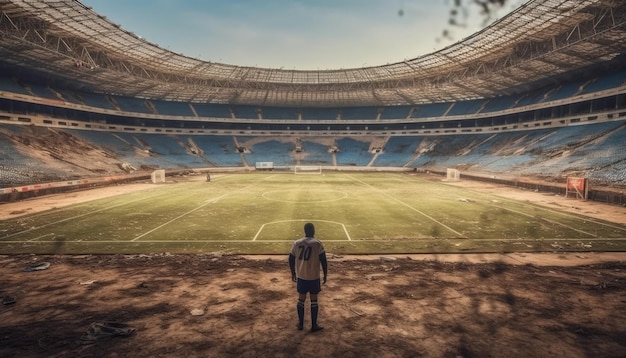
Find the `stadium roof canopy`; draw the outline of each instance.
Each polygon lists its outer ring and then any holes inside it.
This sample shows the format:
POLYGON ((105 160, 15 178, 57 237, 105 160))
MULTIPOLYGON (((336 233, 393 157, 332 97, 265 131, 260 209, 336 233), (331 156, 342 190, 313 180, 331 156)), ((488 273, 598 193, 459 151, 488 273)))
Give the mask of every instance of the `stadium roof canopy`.
POLYGON ((82 90, 137 97, 192 102, 299 107, 325 107, 401 105, 463 100, 512 94, 547 84, 559 76, 608 64, 626 50, 626 0, 538 0, 530 1, 485 29, 455 44, 438 51, 405 61, 379 66, 333 70, 290 70, 239 66, 203 61, 172 52, 147 41, 111 22, 80 2, 73 0, 0 0, 0 62, 13 67, 37 72, 45 80, 61 81, 82 90))

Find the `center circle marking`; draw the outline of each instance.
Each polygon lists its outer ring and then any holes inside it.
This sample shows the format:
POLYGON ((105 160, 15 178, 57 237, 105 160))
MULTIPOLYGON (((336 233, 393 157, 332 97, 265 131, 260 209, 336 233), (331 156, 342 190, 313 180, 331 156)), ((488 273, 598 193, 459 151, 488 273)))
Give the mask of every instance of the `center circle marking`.
POLYGON ((346 192, 334 190, 305 190, 299 189, 297 190, 279 190, 264 192, 261 196, 268 200, 282 202, 305 203, 319 203, 337 201, 349 197, 346 192))

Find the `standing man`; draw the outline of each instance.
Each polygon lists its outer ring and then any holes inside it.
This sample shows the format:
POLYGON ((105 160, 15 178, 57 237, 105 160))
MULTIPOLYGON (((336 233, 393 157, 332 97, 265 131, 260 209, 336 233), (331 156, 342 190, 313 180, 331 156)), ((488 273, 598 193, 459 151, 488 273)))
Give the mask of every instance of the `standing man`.
POLYGON ((313 223, 306 223, 304 226, 305 237, 295 241, 291 249, 289 257, 289 263, 292 275, 292 280, 297 283, 297 291, 299 295, 297 306, 297 310, 299 321, 297 328, 302 331, 303 326, 306 296, 308 292, 310 296, 311 319, 312 323, 311 332, 321 331, 324 327, 317 325, 317 318, 319 309, 318 302, 318 295, 321 290, 320 277, 320 265, 323 271, 323 283, 325 284, 327 280, 327 263, 325 251, 323 244, 318 240, 314 238, 315 230, 313 223))

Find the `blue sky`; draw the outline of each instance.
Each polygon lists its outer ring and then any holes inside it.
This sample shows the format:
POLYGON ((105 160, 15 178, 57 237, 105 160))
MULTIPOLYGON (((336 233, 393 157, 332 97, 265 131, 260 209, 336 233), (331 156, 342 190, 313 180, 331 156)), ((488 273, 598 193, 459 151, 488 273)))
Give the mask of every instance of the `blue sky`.
MULTIPOLYGON (((470 13, 470 23, 465 27, 450 27, 447 23, 453 0, 80 0, 113 22, 155 44, 178 53, 209 61, 245 66, 308 70, 365 67, 397 62, 435 51, 480 30, 480 16, 470 13), (451 30, 452 39, 442 38, 444 29, 451 30)), ((503 14, 512 9, 512 3, 499 12, 503 14)))

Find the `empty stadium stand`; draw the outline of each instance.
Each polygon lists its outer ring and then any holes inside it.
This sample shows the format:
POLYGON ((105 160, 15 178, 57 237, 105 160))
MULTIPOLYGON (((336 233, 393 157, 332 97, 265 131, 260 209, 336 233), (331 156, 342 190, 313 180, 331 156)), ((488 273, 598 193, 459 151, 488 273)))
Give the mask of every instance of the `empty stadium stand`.
POLYGON ((302 151, 302 158, 298 164, 303 165, 318 165, 333 166, 333 158, 331 153, 329 153, 329 149, 330 149, 328 145, 311 140, 307 139, 303 139, 301 143, 302 151))
POLYGON ((342 120, 376 120, 378 115, 376 107, 347 107, 340 110, 342 120))
POLYGON ((262 118, 265 119, 293 120, 292 121, 298 120, 298 110, 293 108, 264 107, 261 110, 262 118))
POLYGON ((411 161, 416 154, 417 149, 423 138, 415 137, 411 137, 399 136, 390 138, 385 145, 383 151, 376 159, 374 163, 375 166, 390 167, 402 167, 411 161))
POLYGON ((251 145, 249 153, 245 153, 244 155, 249 165, 254 166, 256 162, 273 162, 275 166, 289 166, 294 164, 294 159, 292 155, 295 149, 294 142, 285 142, 268 138, 267 140, 251 145))
POLYGON ((0 91, 5 91, 11 93, 22 94, 29 95, 30 93, 22 86, 16 81, 13 78, 4 76, 0 76, 0 91))
POLYGON ((336 142, 339 151, 336 155, 338 165, 347 166, 367 166, 373 157, 373 154, 369 152, 370 142, 364 142, 354 138, 339 138, 336 142))
POLYGON ((413 107, 414 106, 387 106, 389 107, 384 107, 382 112, 379 119, 407 119, 409 116, 413 107))
POLYGON ((196 116, 191 107, 189 103, 184 103, 172 101, 167 101, 151 100, 150 102, 154 107, 157 113, 161 115, 194 117, 196 116))
POLYGON ((41 30, 51 41, 32 43, 28 27, 2 27, 9 35, 0 38, 0 152, 0 178, 5 186, 80 175, 98 175, 107 170, 122 170, 125 163, 138 170, 193 168, 251 167, 256 162, 273 162, 279 166, 310 165, 354 167, 459 168, 463 170, 551 178, 580 174, 607 185, 626 185, 626 54, 625 7, 615 2, 553 2, 531 1, 516 14, 476 35, 470 47, 464 41, 429 55, 388 65, 346 70, 318 71, 287 71, 212 64, 180 56, 128 35, 73 0, 40 1, 37 9, 29 2, 6 0, 1 6, 14 10, 4 12, 5 19, 18 15, 24 23, 45 23, 41 30), (78 137, 87 150, 100 149, 113 167, 105 169, 83 168, 57 148, 59 143, 38 142, 33 128, 44 128, 62 138, 68 134, 68 144, 78 137), (104 45, 128 49, 125 53, 104 54, 79 66, 74 58, 50 45, 61 36, 82 40, 67 44, 77 53, 100 50, 104 45), (49 18, 78 23, 88 29, 95 25, 107 27, 111 37, 95 36, 75 31, 73 27, 61 27, 49 18), (54 153, 49 162, 41 160, 43 153, 54 153), (386 139, 378 149, 371 138, 386 139), (516 33, 508 39, 499 35, 506 31, 516 33), (544 15, 554 19, 547 30, 544 15), (253 72, 265 80, 249 80, 253 72), (53 162, 64 168, 68 171, 52 169, 53 162), (468 50, 482 44, 486 51, 468 50))
POLYGON ((451 105, 451 103, 433 103, 431 104, 425 104, 416 106, 413 111, 411 117, 417 119, 423 119, 433 117, 439 117, 443 116, 447 112, 451 105))
POLYGON ((220 104, 206 104, 192 103, 191 105, 195 110, 199 117, 216 118, 231 118, 231 113, 230 109, 228 105, 220 104))
POLYGON ((145 99, 136 98, 132 98, 117 96, 110 96, 111 100, 118 105, 121 111, 125 112, 144 113, 148 114, 153 112, 149 108, 145 99))

